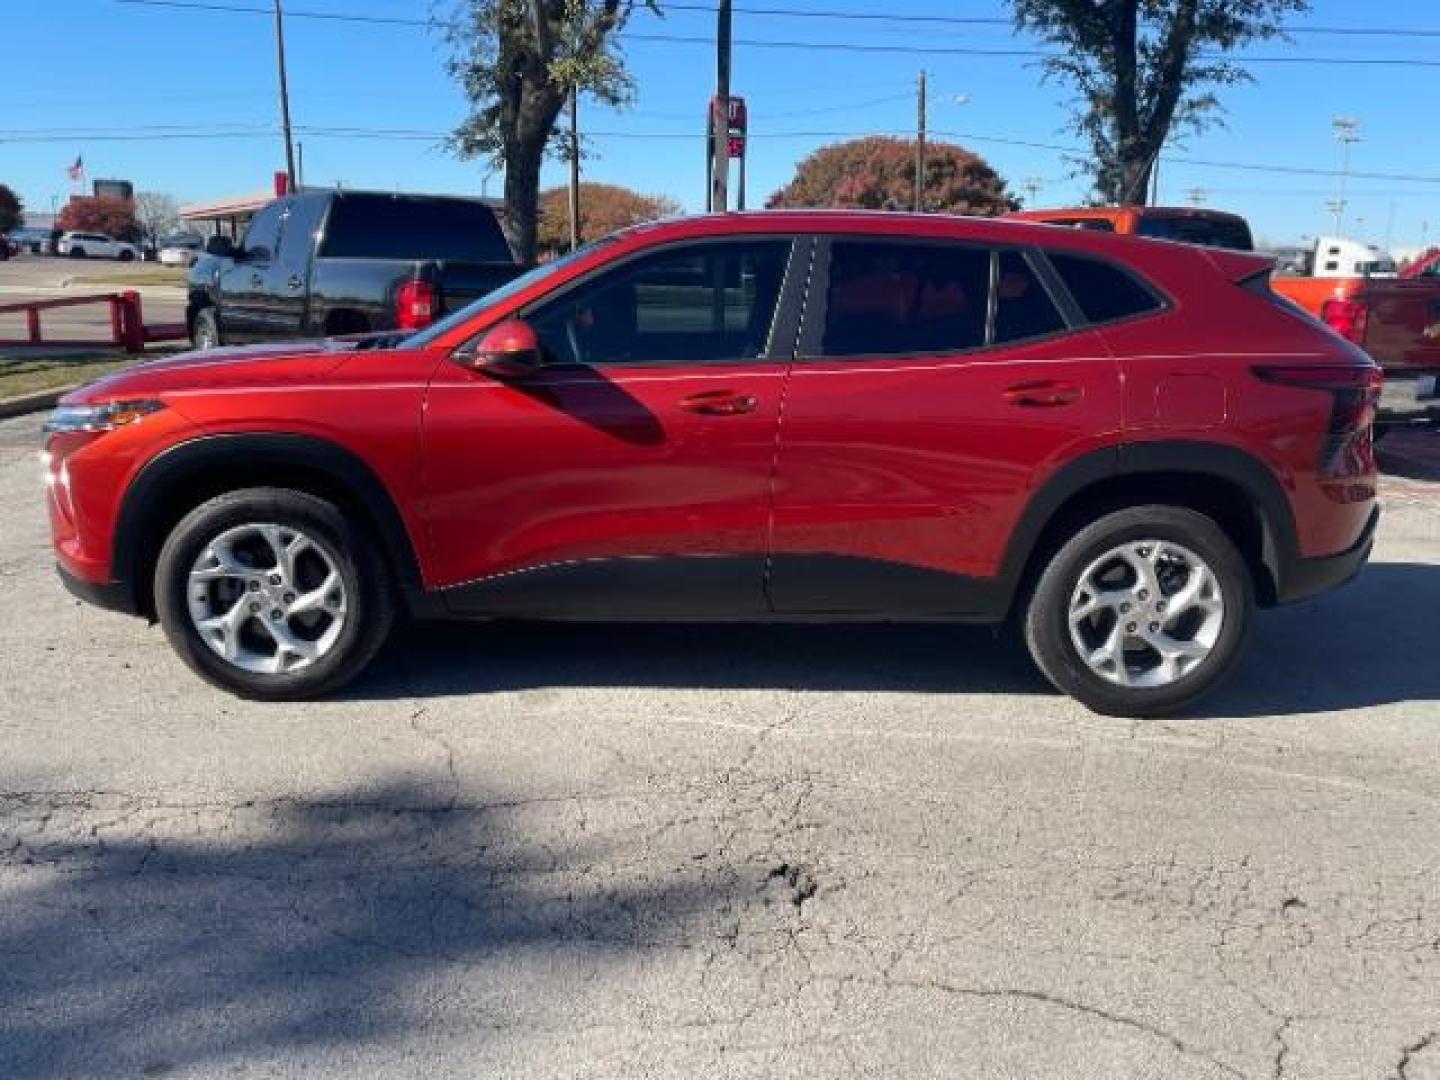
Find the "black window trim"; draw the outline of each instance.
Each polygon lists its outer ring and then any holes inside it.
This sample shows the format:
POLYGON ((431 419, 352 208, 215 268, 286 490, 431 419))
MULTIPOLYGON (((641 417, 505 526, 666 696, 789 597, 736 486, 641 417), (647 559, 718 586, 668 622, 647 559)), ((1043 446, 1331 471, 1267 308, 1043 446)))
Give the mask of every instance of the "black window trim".
POLYGON ((1059 287, 1058 275, 1034 246, 941 236, 913 236, 897 233, 828 233, 817 237, 814 262, 795 359, 797 363, 821 363, 844 364, 872 361, 912 361, 970 356, 1057 339, 1087 327, 1072 296, 1059 287), (961 247, 989 252, 988 285, 985 337, 983 344, 954 349, 876 353, 847 356, 826 355, 822 347, 828 303, 831 246, 837 240, 923 246, 961 247), (994 335, 998 303, 997 283, 1000 257, 1005 253, 1019 253, 1050 298, 1065 325, 1054 331, 995 343, 994 335))
POLYGON ((1174 299, 1144 275, 1126 263, 1108 256, 1085 251, 1049 247, 1035 250, 1036 259, 1044 265, 1047 273, 1053 277, 1054 285, 1079 320, 1079 328, 1113 327, 1156 317, 1171 312, 1176 306, 1174 299), (1052 255, 1066 256, 1103 264, 1124 274, 1156 301, 1156 307, 1145 311, 1106 320, 1088 320, 1065 282, 1062 276, 1049 260, 1052 255))
MULTIPOLYGON (((814 262, 813 237, 788 231, 763 232, 681 237, 636 249, 620 257, 605 262, 510 313, 505 319, 529 320, 537 309, 563 299, 566 295, 638 260, 669 251, 702 245, 730 245, 749 242, 784 241, 791 245, 766 346, 760 356, 751 358, 728 358, 683 361, 667 360, 628 361, 590 364, 575 362, 545 362, 541 367, 559 371, 584 369, 622 372, 626 370, 683 366, 716 367, 789 362, 794 358, 801 315, 814 262)), ((496 323, 492 323, 455 349, 451 356, 466 356, 496 323)))

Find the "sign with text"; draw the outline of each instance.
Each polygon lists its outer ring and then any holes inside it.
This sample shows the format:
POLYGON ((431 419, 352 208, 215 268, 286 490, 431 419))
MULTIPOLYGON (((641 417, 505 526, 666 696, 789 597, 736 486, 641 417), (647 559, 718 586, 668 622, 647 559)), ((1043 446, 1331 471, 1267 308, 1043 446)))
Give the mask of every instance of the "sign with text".
POLYGON ((711 109, 713 127, 717 132, 723 124, 726 134, 727 156, 732 159, 744 157, 746 148, 747 128, 748 117, 746 104, 743 98, 733 96, 727 99, 712 98, 711 109))

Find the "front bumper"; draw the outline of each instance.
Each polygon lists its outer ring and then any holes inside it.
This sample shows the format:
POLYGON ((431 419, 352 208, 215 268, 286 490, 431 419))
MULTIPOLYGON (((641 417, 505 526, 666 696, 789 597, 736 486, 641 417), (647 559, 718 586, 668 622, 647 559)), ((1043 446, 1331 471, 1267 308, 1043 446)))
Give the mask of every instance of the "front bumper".
POLYGON ((1289 603, 1309 598, 1342 586, 1358 575, 1371 554, 1379 519, 1379 507, 1373 510, 1359 539, 1352 547, 1335 555, 1297 560, 1285 573, 1278 599, 1279 603, 1289 603))
POLYGON ((104 609, 134 615, 139 614, 132 590, 119 582, 96 583, 80 578, 66 570, 64 566, 57 563, 56 570, 66 590, 81 600, 104 609))

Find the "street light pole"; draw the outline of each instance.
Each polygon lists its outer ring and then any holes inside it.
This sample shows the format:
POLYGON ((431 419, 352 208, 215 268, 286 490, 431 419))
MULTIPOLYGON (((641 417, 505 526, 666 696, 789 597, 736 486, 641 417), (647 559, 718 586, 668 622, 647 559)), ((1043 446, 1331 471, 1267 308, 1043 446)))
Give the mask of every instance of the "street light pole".
POLYGON ((580 151, 578 131, 578 87, 572 85, 570 94, 569 107, 570 170, 569 187, 570 250, 575 252, 579 248, 580 226, 579 220, 580 214, 580 151))
POLYGON ((1361 140, 1358 131, 1358 120, 1337 115, 1332 122, 1332 129, 1334 136, 1342 145, 1342 166, 1339 187, 1339 195, 1335 207, 1335 236, 1343 238, 1343 224, 1346 208, 1346 193, 1351 146, 1361 140))
POLYGON ((924 208, 926 124, 927 120, 926 83, 926 72, 922 69, 919 74, 918 82, 917 115, 917 134, 914 183, 914 211, 919 214, 924 208))
POLYGON ((286 159, 287 191, 292 191, 296 189, 297 172, 290 117, 281 0, 274 0, 274 15, 281 119, 286 159))

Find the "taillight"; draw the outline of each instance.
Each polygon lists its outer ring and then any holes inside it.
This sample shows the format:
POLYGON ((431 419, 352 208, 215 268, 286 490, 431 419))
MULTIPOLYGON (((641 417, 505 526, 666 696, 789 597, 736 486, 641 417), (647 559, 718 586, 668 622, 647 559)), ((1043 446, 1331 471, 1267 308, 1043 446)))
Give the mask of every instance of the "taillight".
POLYGON ((404 330, 415 330, 427 326, 436 318, 437 298, 435 286, 429 282, 418 280, 412 280, 403 283, 397 290, 395 295, 396 313, 396 328, 404 330))
POLYGON ((1384 379, 1382 370, 1377 365, 1341 364, 1280 364, 1255 367, 1254 374, 1263 381, 1274 384, 1331 393, 1333 403, 1328 431, 1322 448, 1319 466, 1322 476, 1352 476, 1373 471, 1371 430, 1384 379))
POLYGON ((1331 299, 1324 302, 1321 309, 1321 320, 1343 338, 1358 345, 1364 343, 1368 321, 1368 305, 1364 300, 1347 299, 1331 299))

